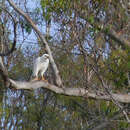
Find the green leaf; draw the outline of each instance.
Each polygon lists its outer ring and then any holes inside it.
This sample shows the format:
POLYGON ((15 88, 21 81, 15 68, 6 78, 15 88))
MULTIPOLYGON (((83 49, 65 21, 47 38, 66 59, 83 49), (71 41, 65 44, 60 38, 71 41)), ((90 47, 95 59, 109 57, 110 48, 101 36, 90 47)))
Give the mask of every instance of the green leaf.
POLYGON ((31 33, 32 29, 32 28, 29 24, 25 24, 25 30, 29 35, 31 33))
POLYGON ((94 17, 92 16, 90 16, 88 20, 90 23, 94 23, 94 17))

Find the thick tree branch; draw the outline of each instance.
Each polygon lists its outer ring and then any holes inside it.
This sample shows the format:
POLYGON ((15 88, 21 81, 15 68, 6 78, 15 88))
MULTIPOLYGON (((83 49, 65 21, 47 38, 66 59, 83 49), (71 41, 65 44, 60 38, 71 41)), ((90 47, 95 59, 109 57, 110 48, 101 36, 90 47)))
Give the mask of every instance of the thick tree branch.
MULTIPOLYGON (((96 93, 90 92, 87 90, 83 88, 71 88, 63 87, 65 88, 60 88, 57 86, 51 84, 47 82, 41 81, 33 81, 29 82, 23 81, 15 81, 11 79, 8 80, 11 82, 12 86, 16 88, 17 89, 26 89, 30 90, 40 88, 42 87, 52 91, 58 94, 61 94, 71 96, 77 96, 81 97, 90 98, 102 100, 112 101, 111 97, 110 96, 105 94, 101 95, 102 94, 97 94, 98 92, 96 93)), ((130 95, 124 94, 118 94, 112 93, 112 95, 118 102, 125 103, 130 103, 130 95)))
POLYGON ((47 51, 50 57, 50 62, 52 66, 56 79, 56 83, 58 86, 62 86, 62 82, 60 77, 58 68, 57 67, 52 56, 52 55, 49 45, 48 47, 48 43, 43 35, 39 30, 35 24, 30 17, 26 14, 20 9, 18 8, 12 0, 7 0, 12 7, 13 7, 15 11, 24 17, 29 23, 38 35, 41 40, 45 45, 47 51))

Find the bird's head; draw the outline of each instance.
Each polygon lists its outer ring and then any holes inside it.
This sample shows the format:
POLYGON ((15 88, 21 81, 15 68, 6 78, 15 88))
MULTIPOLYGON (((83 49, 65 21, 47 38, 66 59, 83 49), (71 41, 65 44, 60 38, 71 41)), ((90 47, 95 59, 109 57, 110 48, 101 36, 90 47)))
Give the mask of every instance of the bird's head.
POLYGON ((49 59, 49 55, 48 54, 43 54, 42 57, 46 58, 44 59, 49 59))

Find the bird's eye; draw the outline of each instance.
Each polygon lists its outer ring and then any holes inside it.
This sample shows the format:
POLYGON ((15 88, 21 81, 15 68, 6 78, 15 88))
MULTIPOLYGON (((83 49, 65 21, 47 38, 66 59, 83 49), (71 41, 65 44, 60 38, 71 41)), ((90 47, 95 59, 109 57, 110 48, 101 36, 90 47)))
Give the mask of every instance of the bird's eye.
POLYGON ((49 58, 48 54, 46 57, 47 58, 49 58))

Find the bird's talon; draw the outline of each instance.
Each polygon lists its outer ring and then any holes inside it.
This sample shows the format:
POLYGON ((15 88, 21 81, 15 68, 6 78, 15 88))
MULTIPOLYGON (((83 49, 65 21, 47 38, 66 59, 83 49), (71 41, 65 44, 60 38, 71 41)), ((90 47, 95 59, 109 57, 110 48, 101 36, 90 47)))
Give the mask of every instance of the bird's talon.
POLYGON ((40 79, 36 77, 37 78, 32 79, 32 81, 36 81, 40 79))

